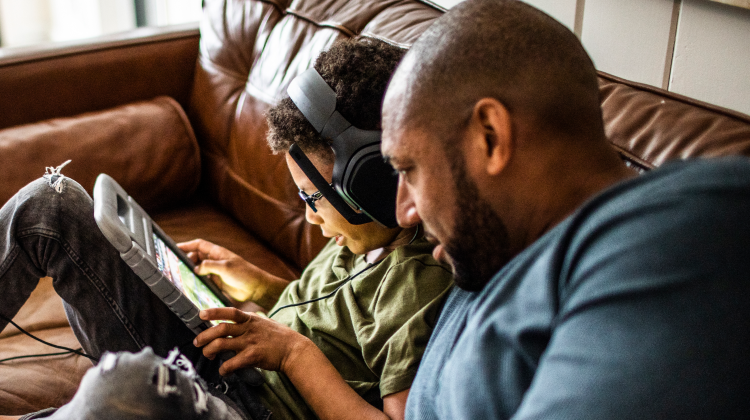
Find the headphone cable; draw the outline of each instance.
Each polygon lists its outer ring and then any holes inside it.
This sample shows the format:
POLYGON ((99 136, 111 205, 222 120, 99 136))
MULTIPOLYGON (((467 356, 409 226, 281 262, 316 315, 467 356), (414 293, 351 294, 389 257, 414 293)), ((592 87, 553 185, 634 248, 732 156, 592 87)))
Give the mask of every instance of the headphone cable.
POLYGON ((332 296, 346 284, 364 272, 380 264, 384 260, 380 260, 376 262, 369 264, 364 268, 358 272, 352 275, 347 278, 338 286, 330 293, 324 296, 301 302, 285 305, 278 308, 267 316, 270 318, 283 309, 293 307, 299 306, 311 303, 332 297, 332 296))
MULTIPOLYGON (((309 300, 301 302, 285 305, 278 308, 270 314, 268 316, 269 319, 281 310, 286 308, 299 306, 307 304, 326 299, 332 296, 347 283, 369 269, 379 264, 384 260, 382 259, 374 263, 369 264, 364 268, 358 272, 345 279, 337 288, 327 295, 309 300)), ((420 231, 420 225, 417 223, 416 228, 414 235, 409 242, 408 245, 410 245, 416 240, 418 235, 420 231)))
POLYGON ((85 357, 98 364, 98 359, 83 352, 81 348, 77 349, 73 349, 63 346, 56 345, 43 340, 28 332, 12 320, 0 314, 0 318, 10 323, 21 332, 37 341, 54 348, 64 350, 64 352, 56 353, 39 354, 19 356, 4 359, 0 360, 0 363, 18 359, 37 357, 45 357, 61 355, 72 353, 85 357))

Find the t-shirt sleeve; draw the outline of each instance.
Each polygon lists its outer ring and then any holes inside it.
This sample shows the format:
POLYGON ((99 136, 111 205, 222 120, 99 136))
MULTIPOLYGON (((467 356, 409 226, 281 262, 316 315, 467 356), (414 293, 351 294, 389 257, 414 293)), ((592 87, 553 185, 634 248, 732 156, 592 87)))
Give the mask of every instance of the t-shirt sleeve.
MULTIPOLYGON (((734 418, 737 413, 731 402, 747 400, 748 379, 747 345, 750 341, 747 278, 750 267, 750 249, 746 246, 750 231, 748 199, 734 194, 693 193, 688 195, 672 194, 625 212, 613 212, 617 217, 605 217, 577 227, 566 256, 561 265, 560 308, 551 339, 515 418, 598 419, 685 418, 734 418)), ((496 344, 490 338, 482 351, 489 356, 496 344)))
POLYGON ((358 329, 358 340, 361 344, 365 363, 380 379, 380 393, 381 397, 410 388, 440 310, 452 284, 452 275, 449 270, 430 259, 426 261, 412 258, 391 267, 378 288, 375 298, 370 304, 371 318, 362 321, 358 329))

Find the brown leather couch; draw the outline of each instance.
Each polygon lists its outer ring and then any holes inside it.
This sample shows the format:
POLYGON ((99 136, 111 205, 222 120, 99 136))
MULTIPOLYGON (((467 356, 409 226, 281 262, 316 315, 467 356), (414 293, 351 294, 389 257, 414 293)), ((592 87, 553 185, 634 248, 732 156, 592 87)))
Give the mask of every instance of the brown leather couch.
MULTIPOLYGON (((293 280, 326 242, 318 230, 304 221, 304 209, 281 156, 272 155, 266 145, 264 111, 284 95, 287 84, 337 38, 364 35, 408 47, 443 11, 428 1, 406 0, 206 0, 204 17, 199 30, 192 26, 161 29, 143 29, 109 38, 59 47, 0 53, 0 203, 4 203, 22 186, 43 174, 45 168, 73 159, 63 172, 91 190, 97 173, 110 173, 150 212, 164 229, 178 241, 201 237, 225 246, 268 271, 293 280)), ((611 145, 630 163, 645 170, 671 159, 750 153, 750 117, 660 90, 601 74, 602 108, 611 145)), ((18 414, 66 403, 72 396, 83 373, 92 364, 84 358, 69 355, 0 363, 0 414, 18 414)), ((62 304, 46 278, 14 320, 43 339, 56 343, 78 347, 62 311, 62 304)), ((55 351, 7 327, 0 335, 0 358, 55 351)))

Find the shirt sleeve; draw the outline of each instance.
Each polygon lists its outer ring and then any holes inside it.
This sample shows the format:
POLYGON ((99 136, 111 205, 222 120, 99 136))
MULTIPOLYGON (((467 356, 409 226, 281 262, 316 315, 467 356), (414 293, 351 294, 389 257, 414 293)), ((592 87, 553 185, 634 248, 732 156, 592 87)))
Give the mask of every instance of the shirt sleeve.
POLYGON ((452 284, 452 274, 447 269, 430 258, 410 258, 389 268, 385 277, 379 286, 370 308, 371 317, 363 321, 358 330, 358 340, 361 344, 365 363, 380 379, 380 391, 381 397, 410 388, 440 310, 452 284))
MULTIPOLYGON (((597 209, 597 214, 569 227, 569 237, 558 245, 558 284, 551 283, 559 295, 557 314, 535 370, 515 373, 533 376, 528 390, 518 390, 523 397, 512 419, 548 419, 740 418, 747 415, 750 369, 747 352, 750 336, 750 312, 746 297, 750 296, 750 247, 746 246, 750 233, 748 188, 732 191, 702 190, 700 185, 686 195, 667 191, 659 198, 640 201, 642 205, 629 206, 621 200, 619 209, 597 209)), ((489 395, 501 395, 514 358, 499 330, 498 318, 488 317, 477 330, 465 332, 481 337, 472 348, 464 349, 481 367, 456 380, 454 392, 465 394, 452 404, 462 414, 452 418, 486 418, 494 404, 480 404, 472 390, 484 388, 489 395)))

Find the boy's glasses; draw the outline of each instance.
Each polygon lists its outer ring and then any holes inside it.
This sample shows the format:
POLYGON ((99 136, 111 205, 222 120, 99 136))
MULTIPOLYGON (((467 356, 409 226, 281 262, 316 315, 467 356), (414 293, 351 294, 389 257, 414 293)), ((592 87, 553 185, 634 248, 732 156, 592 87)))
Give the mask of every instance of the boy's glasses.
MULTIPOLYGON (((299 197, 306 202, 309 207, 314 211, 312 212, 318 212, 314 204, 317 201, 325 197, 322 192, 318 191, 310 195, 308 195, 300 189, 298 192, 299 197)), ((332 187, 333 187, 333 184, 328 184, 332 187)))

